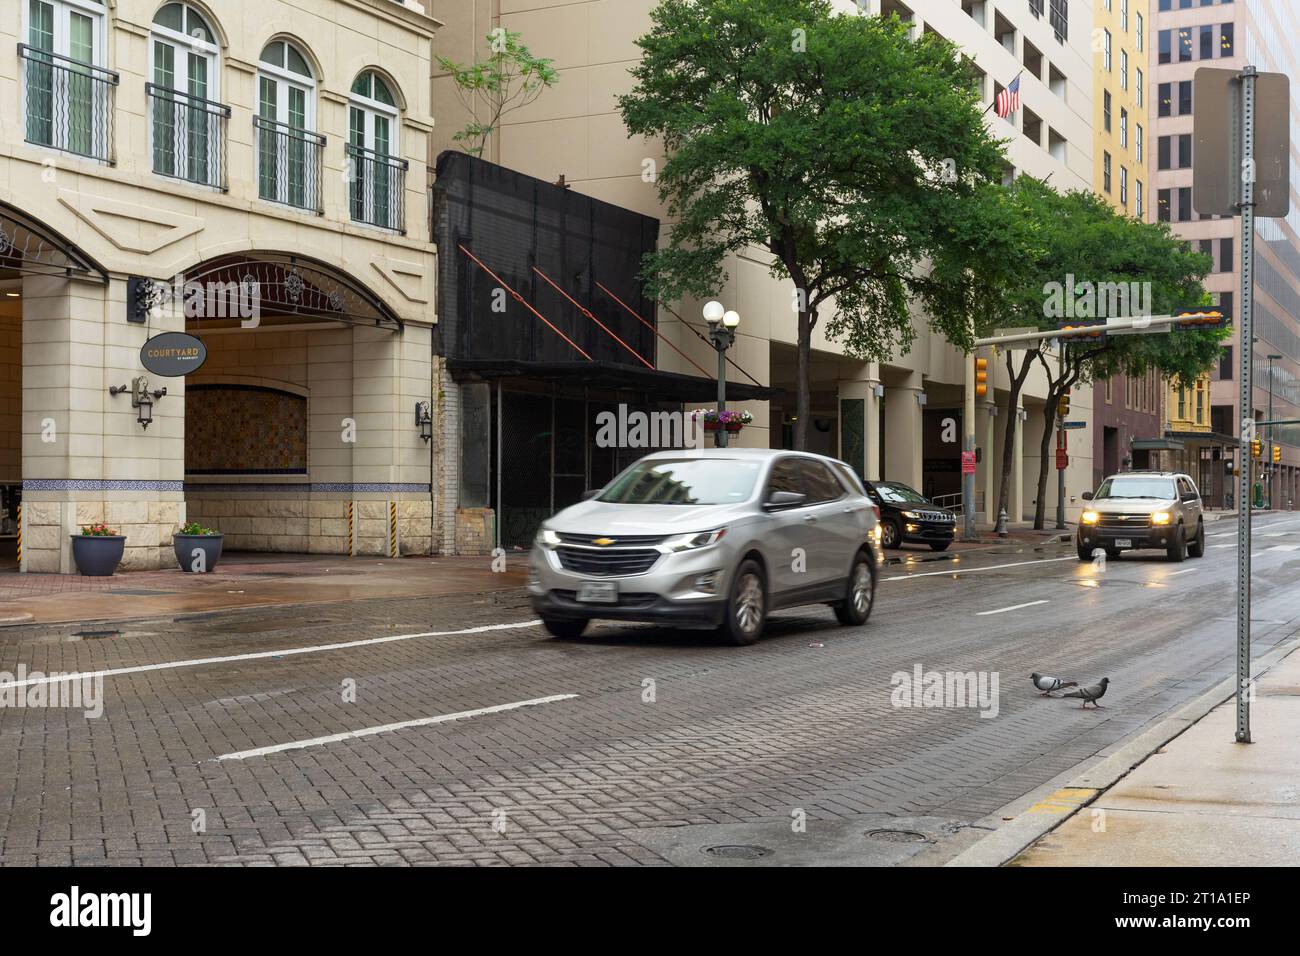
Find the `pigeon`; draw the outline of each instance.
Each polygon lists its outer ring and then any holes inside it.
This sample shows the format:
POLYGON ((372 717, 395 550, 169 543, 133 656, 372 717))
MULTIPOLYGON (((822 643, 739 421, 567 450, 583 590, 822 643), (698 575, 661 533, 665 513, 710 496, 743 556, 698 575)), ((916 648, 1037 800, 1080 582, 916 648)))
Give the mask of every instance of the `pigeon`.
POLYGON ((1082 708, 1086 709, 1087 703, 1092 702, 1096 708, 1101 708, 1097 702, 1106 692, 1110 678, 1103 678, 1096 684, 1081 687, 1076 690, 1061 695, 1062 697, 1079 698, 1083 700, 1082 708))
POLYGON ((1065 688, 1078 686, 1077 682, 1061 678, 1044 675, 1034 672, 1031 677, 1036 688, 1043 692, 1040 696, 1050 696, 1052 691, 1060 690, 1065 688))

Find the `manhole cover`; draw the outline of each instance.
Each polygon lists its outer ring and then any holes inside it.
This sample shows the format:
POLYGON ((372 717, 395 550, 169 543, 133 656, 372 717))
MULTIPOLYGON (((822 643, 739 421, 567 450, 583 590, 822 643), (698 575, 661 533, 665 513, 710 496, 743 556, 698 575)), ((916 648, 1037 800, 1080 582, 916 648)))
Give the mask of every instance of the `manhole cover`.
POLYGON ((905 843, 928 842, 928 837, 921 833, 916 831, 893 829, 877 829, 865 832, 867 837, 889 843, 905 843))
POLYGON ((773 851, 765 847, 754 845, 716 845, 704 847, 702 851, 707 855, 726 859, 755 860, 770 855, 773 851))

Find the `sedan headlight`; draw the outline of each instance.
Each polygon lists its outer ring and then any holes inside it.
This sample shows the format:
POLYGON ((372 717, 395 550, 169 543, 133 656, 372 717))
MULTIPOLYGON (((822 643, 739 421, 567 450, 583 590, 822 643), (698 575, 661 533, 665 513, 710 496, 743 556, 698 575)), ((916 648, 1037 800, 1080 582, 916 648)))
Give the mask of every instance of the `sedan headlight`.
POLYGON ((1082 513, 1080 521, 1084 524, 1096 524, 1099 519, 1099 515, 1096 511, 1088 510, 1082 513))
POLYGON ((535 538, 534 544, 541 547, 549 549, 556 547, 561 541, 560 536, 550 528, 542 527, 539 530, 535 538))
POLYGON ((1152 525, 1168 525, 1171 521, 1171 514, 1168 512, 1161 511, 1159 512, 1154 512, 1151 516, 1152 525))
POLYGON ((669 551, 676 552, 699 549, 713 545, 723 538, 728 530, 724 527, 708 531, 686 534, 667 539, 663 545, 669 551))

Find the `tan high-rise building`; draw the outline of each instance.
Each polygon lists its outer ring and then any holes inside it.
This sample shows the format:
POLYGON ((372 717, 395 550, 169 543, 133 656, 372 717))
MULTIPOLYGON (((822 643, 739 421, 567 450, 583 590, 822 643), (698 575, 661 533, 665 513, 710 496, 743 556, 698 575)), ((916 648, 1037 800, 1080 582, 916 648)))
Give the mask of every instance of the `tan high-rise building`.
MULTIPOLYGON (((648 31, 654 0, 442 0, 433 11, 446 24, 435 40, 435 52, 464 63, 486 53, 486 34, 499 26, 520 33, 534 54, 554 59, 561 80, 528 107, 510 114, 488 142, 484 157, 502 165, 651 216, 664 217, 652 179, 643 173, 663 162, 660 145, 628 135, 617 109, 616 95, 631 90, 637 38, 648 31)), ((998 92, 1020 75, 1021 108, 1004 120, 990 109, 985 122, 1008 142, 1008 178, 1021 171, 1050 179, 1059 188, 1089 188, 1093 179, 1091 9, 1082 0, 907 0, 838 0, 836 6, 848 15, 900 15, 917 31, 934 31, 954 41, 979 69, 983 101, 991 106, 998 92)), ((824 320, 813 333, 811 450, 842 456, 868 477, 903 481, 937 497, 960 491, 959 442, 944 439, 961 415, 964 356, 929 331, 918 316, 913 349, 879 364, 857 361, 824 335, 824 320)), ((790 284, 771 279, 766 255, 756 250, 728 262, 729 282, 715 296, 741 315, 738 342, 730 354, 759 384, 795 392, 796 321, 790 284)), ((1010 518, 1031 515, 1043 426, 1044 379, 1036 369, 1023 393, 1023 406, 1009 423, 992 401, 1006 389, 1005 366, 998 360, 988 399, 977 408, 976 439, 985 452, 979 465, 977 503, 986 519, 996 483, 1005 428, 1016 430, 1010 518)), ((703 329, 699 301, 660 304, 659 327, 689 359, 666 347, 657 353, 660 368, 691 372, 690 361, 708 369, 715 358, 695 333, 703 329)), ((789 444, 792 399, 746 403, 756 422, 740 434, 742 444, 777 447, 789 444)), ((433 102, 439 121, 433 137, 436 149, 454 148, 452 135, 467 122, 448 75, 435 75, 433 102)), ((1078 495, 1091 488, 1092 462, 1088 448, 1074 448, 1066 482, 1069 514, 1079 511, 1078 495)), ((1091 397, 1075 396, 1074 416, 1088 419, 1091 397)), ((1050 480, 1046 497, 1049 515, 1056 504, 1055 480, 1050 480)))
POLYGON ((433 125, 429 81, 435 21, 420 4, 373 0, 166 2, 151 0, 5 0, 0 36, 0 532, 12 548, 22 505, 22 570, 72 572, 70 538, 81 526, 103 521, 126 536, 124 568, 175 567, 171 535, 187 518, 224 532, 226 548, 341 553, 429 552, 434 540, 430 453, 416 406, 430 401, 434 253, 428 238, 426 164, 433 125), (206 348, 206 364, 181 378, 145 368, 142 345, 163 332, 195 334, 206 348))

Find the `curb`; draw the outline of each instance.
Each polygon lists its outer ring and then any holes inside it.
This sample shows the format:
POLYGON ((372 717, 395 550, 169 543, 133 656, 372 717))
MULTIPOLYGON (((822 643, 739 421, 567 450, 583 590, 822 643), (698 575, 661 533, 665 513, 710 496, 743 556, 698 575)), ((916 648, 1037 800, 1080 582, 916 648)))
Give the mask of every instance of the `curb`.
MULTIPOLYGON (((1170 716, 1099 761, 1069 771, 1060 778, 1070 782, 1062 784, 1053 782, 1019 798, 986 818, 1000 823, 1005 816, 1014 818, 943 865, 954 867, 1001 867, 1094 801, 1157 751, 1236 694, 1235 674, 1181 707, 1170 716)), ((1259 676, 1300 648, 1300 636, 1294 635, 1253 662, 1252 673, 1259 676)))

